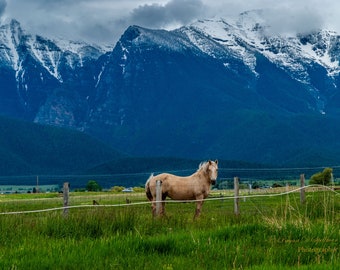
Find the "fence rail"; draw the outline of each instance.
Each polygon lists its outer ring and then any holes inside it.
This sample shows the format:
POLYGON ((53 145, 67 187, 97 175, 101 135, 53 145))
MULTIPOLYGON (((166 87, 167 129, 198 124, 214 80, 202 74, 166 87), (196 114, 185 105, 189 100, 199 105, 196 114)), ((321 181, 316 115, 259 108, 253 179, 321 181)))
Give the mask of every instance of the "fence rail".
MULTIPOLYGON (((234 204, 235 206, 234 211, 235 215, 240 215, 240 209, 238 204, 240 199, 252 198, 284 196, 292 193, 296 193, 302 190, 310 189, 312 191, 331 191, 335 196, 339 196, 340 192, 338 192, 331 187, 319 185, 309 185, 293 189, 287 190, 284 192, 274 193, 256 194, 240 195, 239 191, 234 190, 234 195, 227 196, 215 193, 211 194, 214 195, 209 197, 203 201, 229 200, 234 200, 234 204)), ((67 215, 69 209, 82 208, 115 207, 122 207, 142 205, 150 204, 152 202, 146 201, 134 202, 130 202, 115 204, 90 204, 68 205, 68 203, 70 200, 69 196, 67 192, 66 193, 68 198, 63 197, 64 206, 44 209, 30 210, 22 211, 18 211, 0 212, 0 215, 14 215, 27 214, 47 212, 58 211, 63 211, 63 215, 67 215), (64 203, 67 202, 67 204, 64 203)), ((203 200, 188 200, 183 201, 179 200, 166 200, 166 203, 177 203, 190 202, 192 203, 203 200)), ((156 203, 158 204, 164 202, 161 200, 157 200, 156 203)), ((68 183, 65 183, 64 188, 68 189, 68 183)), ((30 201, 35 200, 42 200, 40 199, 29 199, 30 201)), ((236 177, 235 179, 236 183, 238 180, 236 177)), ((92 198, 94 196, 88 196, 92 198)), ((4 201, 0 201, 1 204, 4 201)))

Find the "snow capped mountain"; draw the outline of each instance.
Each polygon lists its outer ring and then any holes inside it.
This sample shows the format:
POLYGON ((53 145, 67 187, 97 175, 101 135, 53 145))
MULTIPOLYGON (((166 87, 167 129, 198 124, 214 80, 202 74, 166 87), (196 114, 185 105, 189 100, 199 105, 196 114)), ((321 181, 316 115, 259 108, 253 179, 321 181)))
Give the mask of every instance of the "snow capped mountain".
POLYGON ((106 52, 104 48, 87 44, 82 42, 77 42, 61 40, 54 41, 38 35, 27 34, 21 27, 19 22, 11 19, 10 23, 0 26, 0 67, 2 72, 11 73, 10 77, 3 76, 1 83, 3 89, 7 88, 6 93, 12 95, 11 100, 3 100, 3 107, 10 110, 10 107, 16 107, 17 113, 25 118, 34 119, 39 109, 46 101, 50 95, 54 93, 56 88, 68 83, 76 77, 79 77, 79 71, 88 65, 90 65, 106 52), (13 80, 16 84, 10 84, 13 80), (5 104, 11 103, 11 106, 5 104))
POLYGON ((119 150, 135 155, 159 155, 204 158, 208 156, 260 162, 293 163, 300 157, 322 156, 319 152, 326 153, 324 159, 336 160, 338 146, 340 103, 339 81, 340 36, 333 32, 325 30, 316 30, 310 33, 283 35, 273 34, 263 18, 261 11, 243 12, 236 20, 218 19, 201 20, 172 31, 147 29, 139 26, 129 26, 113 48, 58 39, 52 40, 26 33, 14 19, 8 24, 0 26, 0 113, 30 120, 38 123, 78 129, 109 143, 119 150), (320 126, 327 126, 330 130, 325 135, 320 126), (305 132, 300 131, 303 122, 305 132))
POLYGON ((61 82, 63 81, 62 75, 60 69, 64 61, 72 68, 79 66, 83 66, 83 62, 89 59, 96 59, 105 52, 105 49, 98 46, 99 45, 92 46, 83 42, 79 42, 60 40, 50 40, 38 35, 34 35, 26 34, 22 29, 19 22, 14 19, 8 24, 0 26, 0 43, 1 49, 0 54, 1 64, 11 67, 16 71, 20 71, 22 62, 28 54, 36 61, 40 64, 54 77, 61 82))
POLYGON ((340 36, 332 31, 321 30, 306 34, 299 34, 295 36, 283 36, 270 34, 269 28, 261 18, 261 11, 243 12, 236 21, 226 21, 222 19, 212 20, 202 20, 182 29, 191 39, 192 43, 196 44, 201 50, 215 57, 215 49, 207 47, 207 44, 196 39, 192 34, 193 31, 200 32, 203 36, 208 37, 220 44, 231 53, 243 59, 248 64, 249 68, 253 70, 256 65, 254 54, 261 53, 277 65, 290 71, 298 78, 305 78, 308 83, 308 76, 304 66, 306 64, 314 62, 325 68, 328 72, 329 77, 338 75, 340 70, 339 63, 339 42, 340 36))
POLYGON ((266 25, 261 16, 261 11, 243 12, 237 20, 227 22, 223 19, 207 20, 201 20, 187 27, 184 27, 178 30, 187 35, 191 42, 203 52, 215 58, 219 58, 223 61, 226 68, 232 68, 229 63, 230 57, 241 59, 246 66, 256 75, 259 75, 256 70, 257 64, 257 55, 261 55, 291 76, 294 79, 309 86, 311 94, 317 102, 317 108, 321 113, 325 113, 324 106, 327 101, 324 92, 326 91, 313 83, 315 73, 311 72, 312 65, 324 69, 327 73, 326 81, 335 89, 337 88, 336 81, 339 75, 340 69, 339 60, 340 40, 340 36, 333 31, 321 30, 305 34, 298 34, 294 36, 287 36, 273 35, 270 31, 270 26, 266 25))

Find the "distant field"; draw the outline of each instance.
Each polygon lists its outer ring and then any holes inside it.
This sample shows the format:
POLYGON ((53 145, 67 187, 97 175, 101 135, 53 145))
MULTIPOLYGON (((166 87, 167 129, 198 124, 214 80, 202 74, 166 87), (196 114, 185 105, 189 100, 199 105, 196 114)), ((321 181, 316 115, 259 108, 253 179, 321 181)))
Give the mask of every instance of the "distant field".
MULTIPOLYGON (((7 269, 336 269, 340 267, 339 251, 340 235, 340 195, 332 191, 312 189, 306 191, 306 204, 301 205, 298 192, 280 195, 286 188, 259 190, 250 194, 262 196, 240 199, 240 216, 234 216, 233 209, 232 191, 214 191, 210 199, 204 203, 201 217, 197 220, 193 220, 194 204, 169 201, 166 206, 167 215, 162 218, 152 218, 150 206, 147 202, 144 193, 126 193, 114 194, 109 192, 93 193, 70 192, 70 206, 81 206, 69 209, 67 216, 62 209, 46 212, 7 215, 3 212, 46 209, 56 207, 61 207, 63 203, 63 195, 58 193, 36 194, 20 194, 0 195, 0 269, 7 269), (270 192, 275 196, 263 197, 270 192), (94 199, 100 206, 93 206, 94 199)), ((248 190, 243 190, 240 194, 249 195, 248 190)))
POLYGON ((4 194, 21 193, 29 193, 36 192, 38 188, 40 192, 58 192, 60 189, 59 185, 43 185, 39 186, 33 185, 0 185, 0 194, 4 194))

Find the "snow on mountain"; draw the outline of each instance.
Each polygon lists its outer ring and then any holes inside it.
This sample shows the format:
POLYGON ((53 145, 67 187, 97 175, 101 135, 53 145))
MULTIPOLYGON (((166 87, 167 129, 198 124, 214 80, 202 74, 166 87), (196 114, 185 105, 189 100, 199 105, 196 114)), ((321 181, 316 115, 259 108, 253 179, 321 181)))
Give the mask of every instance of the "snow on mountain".
MULTIPOLYGON (((337 76, 340 71, 339 62, 340 38, 336 33, 325 30, 307 34, 301 34, 294 36, 283 36, 270 34, 270 28, 264 20, 261 11, 243 12, 237 19, 230 20, 218 19, 200 20, 192 24, 170 32, 163 30, 151 30, 140 27, 132 27, 135 31, 130 31, 130 35, 136 35, 137 38, 133 39, 134 45, 152 43, 165 48, 176 51, 191 50, 197 53, 202 52, 215 58, 228 60, 230 56, 241 59, 255 75, 256 73, 256 54, 260 53, 278 66, 288 71, 296 79, 308 83, 310 79, 306 67, 309 63, 316 63, 325 68, 330 77, 337 76)), ((72 68, 82 67, 87 59, 97 59, 103 54, 112 50, 112 47, 107 47, 60 39, 51 40, 38 36, 27 34, 21 29, 19 22, 13 20, 8 24, 0 26, 0 56, 1 64, 11 66, 14 70, 18 71, 22 59, 20 50, 24 45, 32 55, 49 73, 59 81, 64 81, 60 70, 61 62, 65 59, 68 66, 72 68)), ((227 69, 230 64, 225 60, 224 64, 227 69)))
POLYGON ((0 28, 0 47, 1 51, 0 55, 1 65, 9 65, 13 67, 16 71, 18 69, 18 65, 19 57, 18 53, 16 49, 19 43, 19 35, 21 31, 20 28, 19 23, 15 21, 12 21, 10 25, 1 25, 0 28))
POLYGON ((323 30, 307 34, 301 34, 294 36, 287 36, 275 35, 270 32, 270 26, 266 25, 261 15, 261 11, 243 12, 236 20, 213 19, 209 20, 201 20, 183 28, 181 31, 188 35, 192 43, 211 56, 216 57, 216 46, 209 46, 198 37, 197 33, 210 38, 224 47, 230 53, 242 59, 253 72, 255 72, 256 61, 255 54, 259 53, 263 55, 279 66, 291 72, 295 79, 308 82, 309 78, 305 65, 314 62, 324 67, 327 71, 329 76, 336 76, 340 73, 339 60, 339 53, 335 54, 334 51, 338 52, 340 48, 340 38, 335 32, 323 30))
POLYGON ((11 20, 10 23, 6 24, 0 26, 0 55, 1 65, 5 65, 12 68, 17 71, 21 68, 20 62, 26 59, 27 55, 31 56, 46 69, 45 70, 59 81, 63 83, 63 76, 60 69, 64 57, 66 60, 68 65, 73 69, 77 66, 82 67, 84 62, 88 59, 97 59, 103 54, 111 48, 95 45, 91 45, 84 42, 67 41, 60 39, 50 40, 38 35, 27 34, 21 27, 19 22, 15 20, 11 20))
POLYGON ((339 84, 340 36, 333 32, 319 29, 309 33, 285 35, 273 34, 260 11, 244 12, 236 19, 215 18, 199 21, 171 31, 147 29, 139 26, 130 26, 122 35, 119 41, 112 47, 58 39, 50 39, 37 35, 27 34, 15 20, 0 26, 0 113, 30 120, 38 123, 72 128, 86 132, 128 153, 139 155, 155 155, 162 153, 187 157, 204 157, 217 153, 222 157, 268 162, 274 159, 284 161, 292 155, 299 155, 300 148, 311 149, 315 145, 332 153, 333 149, 338 149, 338 130, 332 130, 340 114, 340 101, 339 84), (330 132, 323 132, 319 127, 326 118, 330 132), (301 123, 308 123, 309 134, 301 131, 301 123), (212 137, 216 138, 212 143, 207 139, 212 137), (209 145, 208 149, 201 145, 209 145))
MULTIPOLYGON (((223 59, 226 55, 231 55, 236 58, 240 58, 255 74, 255 58, 253 53, 246 47, 242 44, 240 39, 236 32, 238 28, 235 26, 228 23, 222 19, 213 20, 202 20, 198 21, 187 27, 183 27, 180 31, 187 35, 191 42, 193 44, 205 53, 213 57, 223 59), (209 38, 209 42, 207 42, 207 37, 209 38)), ((224 62, 225 66, 229 66, 228 62, 224 62)))

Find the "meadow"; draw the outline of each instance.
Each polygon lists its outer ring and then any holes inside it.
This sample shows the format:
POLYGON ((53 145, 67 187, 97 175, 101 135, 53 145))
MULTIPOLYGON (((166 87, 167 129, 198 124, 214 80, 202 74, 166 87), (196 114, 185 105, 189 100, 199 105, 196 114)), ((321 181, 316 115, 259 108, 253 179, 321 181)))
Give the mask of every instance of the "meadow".
MULTIPOLYGON (((143 193, 123 194, 70 192, 70 205, 79 207, 69 209, 66 215, 61 209, 52 211, 18 214, 0 214, 0 269, 183 269, 339 269, 340 215, 340 199, 339 194, 329 190, 307 190, 305 204, 300 203, 299 193, 268 197, 251 197, 240 200, 240 216, 235 216, 233 210, 233 200, 227 197, 231 194, 218 191, 212 195, 213 200, 209 200, 204 203, 201 217, 193 221, 194 207, 193 203, 180 203, 168 202, 166 206, 166 216, 152 219, 150 207, 143 193), (92 207, 93 199, 100 204, 92 207), (127 197, 131 203, 126 205, 127 197)), ((47 194, 13 194, 0 196, 0 213, 61 207, 63 199, 58 193, 47 194)))

